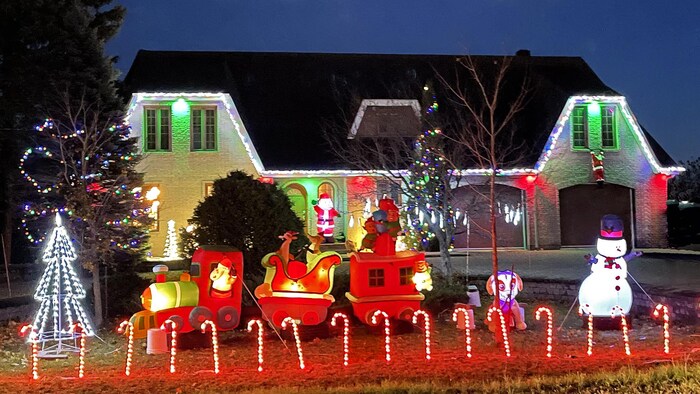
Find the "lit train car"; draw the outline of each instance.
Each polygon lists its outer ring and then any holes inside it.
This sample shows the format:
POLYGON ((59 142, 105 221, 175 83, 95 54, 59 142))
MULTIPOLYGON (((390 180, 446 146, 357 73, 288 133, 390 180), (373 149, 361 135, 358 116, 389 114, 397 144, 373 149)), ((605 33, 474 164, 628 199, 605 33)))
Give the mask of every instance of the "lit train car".
POLYGON ((145 309, 133 315, 130 320, 134 327, 134 338, 145 338, 148 329, 160 327, 167 319, 174 321, 179 332, 189 332, 198 329, 203 321, 212 320, 217 326, 218 331, 232 330, 238 326, 240 317, 243 273, 243 259, 241 251, 225 246, 200 246, 194 253, 189 273, 183 273, 178 281, 165 281, 166 266, 164 271, 156 272, 156 283, 151 284, 141 295, 141 301, 145 309), (223 283, 223 290, 217 285, 223 283))
POLYGON ((409 320, 413 317, 413 312, 420 309, 420 302, 425 298, 423 294, 417 290, 414 280, 415 274, 425 266, 425 254, 412 251, 402 251, 395 254, 383 255, 372 253, 355 252, 351 254, 350 263, 350 291, 345 294, 352 305, 354 314, 364 324, 371 324, 372 315, 378 310, 386 312, 390 318, 409 320))

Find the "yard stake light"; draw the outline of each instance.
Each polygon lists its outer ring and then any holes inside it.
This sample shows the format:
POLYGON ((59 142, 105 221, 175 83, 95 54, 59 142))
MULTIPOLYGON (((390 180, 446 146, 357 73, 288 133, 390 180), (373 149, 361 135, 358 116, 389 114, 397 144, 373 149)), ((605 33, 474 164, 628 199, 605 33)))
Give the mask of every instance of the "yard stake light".
POLYGON ((132 362, 133 346, 133 324, 129 321, 124 320, 120 325, 118 329, 118 333, 125 333, 125 327, 128 327, 129 332, 128 339, 127 350, 127 354, 125 368, 125 375, 129 377, 132 362))
POLYGON ((424 325, 425 351, 425 357, 428 362, 431 358, 431 344, 430 321, 430 317, 428 313, 422 310, 418 310, 413 313, 412 322, 415 326, 418 322, 418 317, 423 315, 424 325))
POLYGON ((552 313, 551 309, 547 307, 540 307, 536 312, 535 318, 540 321, 541 313, 544 312, 547 314, 547 357, 551 359, 552 343, 553 330, 552 328, 553 324, 553 320, 552 313))
POLYGON ((454 310, 452 318, 453 321, 456 322, 458 321, 458 314, 461 313, 465 316, 465 339, 467 355, 468 359, 472 357, 471 350, 471 341, 470 328, 471 324, 469 314, 467 308, 458 308, 454 310))
POLYGON ((170 373, 175 373, 176 369, 175 367, 176 351, 177 339, 176 341, 177 334, 176 329, 178 324, 168 318, 161 327, 161 330, 167 331, 167 327, 170 327, 171 337, 170 362, 170 373))
POLYGON ((36 333, 33 329, 33 327, 30 323, 22 327, 20 331, 20 335, 24 336, 29 332, 29 342, 31 342, 32 356, 32 378, 35 380, 39 378, 38 371, 38 344, 36 340, 36 333))
POLYGON ((85 330, 80 322, 76 322, 76 323, 72 325, 69 331, 72 334, 76 332, 80 334, 79 362, 79 378, 84 378, 85 360, 84 362, 85 356, 85 347, 86 343, 85 334, 85 330))
POLYGON ((616 311, 619 311, 619 315, 621 319, 621 323, 622 327, 625 350, 626 355, 629 356, 631 355, 629 343, 628 330, 627 321, 623 309, 619 306, 615 305, 612 309, 611 313, 613 318, 615 317, 616 311))
POLYGON ((591 312, 589 312, 587 308, 588 304, 585 306, 581 305, 579 309, 579 313, 581 316, 585 313, 589 314, 588 315, 587 338, 587 355, 590 356, 592 355, 593 343, 593 316, 591 312))
POLYGON ((388 314, 385 312, 380 310, 376 310, 372 316, 371 322, 374 326, 378 324, 377 316, 383 316, 384 320, 385 344, 386 361, 389 362, 391 361, 391 356, 390 333, 390 322, 388 314))
POLYGON ((331 325, 335 327, 337 324, 337 319, 342 318, 344 322, 343 333, 343 365, 347 367, 349 359, 349 320, 348 316, 342 313, 338 312, 339 313, 335 313, 331 321, 331 325))
POLYGON ((252 332, 254 324, 258 326, 257 337, 258 347, 257 345, 258 365, 258 372, 263 372, 263 347, 264 327, 262 321, 258 319, 250 320, 247 326, 247 331, 252 332))
POLYGON ((500 321, 501 333, 503 338, 506 357, 510 357, 511 355, 508 337, 507 329, 503 313, 500 308, 494 307, 493 306, 489 308, 489 310, 487 315, 487 319, 490 323, 492 320, 492 315, 494 312, 498 313, 500 321))
POLYGON ((214 366, 214 371, 217 375, 220 371, 219 367, 218 340, 217 329, 215 324, 210 320, 205 320, 201 325, 201 329, 202 333, 206 333, 206 327, 208 324, 211 328, 212 336, 212 343, 214 366))
POLYGON ((669 354, 670 350, 670 342, 669 323, 670 317, 669 319, 669 314, 668 307, 659 303, 655 308, 653 313, 654 317, 659 317, 659 311, 663 309, 663 323, 664 351, 665 354, 669 354))
POLYGON ((297 325, 293 318, 287 316, 282 322, 281 328, 283 329, 287 328, 288 324, 291 324, 293 328, 293 332, 295 339, 299 362, 300 369, 305 369, 305 367, 299 334, 297 325))

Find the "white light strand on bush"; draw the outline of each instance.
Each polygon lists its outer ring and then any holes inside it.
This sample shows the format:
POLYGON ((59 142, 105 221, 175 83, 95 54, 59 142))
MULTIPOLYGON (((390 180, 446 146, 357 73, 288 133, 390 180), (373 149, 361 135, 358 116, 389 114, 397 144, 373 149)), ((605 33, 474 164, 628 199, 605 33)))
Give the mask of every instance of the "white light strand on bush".
POLYGON ((127 355, 125 365, 125 375, 129 377, 131 368, 133 351, 133 342, 134 328, 133 324, 129 321, 124 320, 120 325, 118 329, 118 333, 125 333, 125 331, 128 327, 129 332, 128 334, 127 351, 127 355))
POLYGON ((348 316, 342 313, 338 312, 339 313, 335 313, 331 321, 331 324, 333 327, 337 326, 337 319, 342 318, 344 323, 343 328, 343 364, 346 368, 349 363, 349 320, 348 316))
POLYGON ((431 321, 430 317, 428 313, 422 310, 418 310, 413 313, 412 322, 415 325, 417 325, 419 316, 422 316, 424 321, 424 329, 425 351, 425 357, 428 362, 431 358, 431 321))
POLYGON ((257 335, 257 350, 258 368, 258 372, 263 372, 263 349, 264 327, 262 321, 258 319, 252 320, 248 322, 247 329, 248 332, 252 332, 254 324, 258 326, 257 335))
POLYGON ((94 332, 89 319, 79 300, 85 298, 86 294, 81 282, 72 265, 77 256, 71 244, 70 239, 59 214, 56 214, 56 225, 52 232, 49 242, 44 250, 42 259, 48 264, 35 291, 34 298, 41 302, 38 312, 32 324, 37 333, 37 340, 41 342, 64 339, 71 326, 77 322, 81 324, 85 335, 92 336, 94 332), (47 332, 48 315, 52 312, 53 328, 47 332))
POLYGON ((293 333, 295 340, 298 356, 300 369, 305 369, 305 367, 303 355, 300 338, 297 325, 293 318, 287 317, 282 321, 281 328, 284 329, 291 325, 293 329, 293 333))

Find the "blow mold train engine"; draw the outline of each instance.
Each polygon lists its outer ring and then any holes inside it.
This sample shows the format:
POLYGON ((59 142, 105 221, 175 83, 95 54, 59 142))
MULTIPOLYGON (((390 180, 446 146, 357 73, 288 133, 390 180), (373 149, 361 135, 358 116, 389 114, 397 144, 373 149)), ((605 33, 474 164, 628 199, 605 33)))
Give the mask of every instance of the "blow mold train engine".
MULTIPOLYGON (((240 319, 243 269, 242 253, 230 247, 218 246, 200 246, 193 255, 189 273, 183 273, 178 281, 165 281, 166 266, 160 265, 153 268, 157 279, 141 295, 143 310, 133 315, 131 319, 136 339, 145 337, 148 329, 160 327, 166 320, 174 321, 179 332, 189 332, 197 329, 206 320, 212 320, 220 331, 231 330, 237 327, 240 319)), ((398 208, 391 199, 381 199, 379 208, 365 224, 368 233, 363 241, 363 250, 350 253, 350 290, 345 294, 352 305, 354 315, 363 323, 369 325, 375 311, 382 310, 394 319, 410 320, 424 298, 420 290, 431 290, 430 266, 425 262, 424 254, 412 251, 395 252, 396 238, 401 231, 398 208)), ((262 317, 277 328, 285 318, 290 317, 300 325, 313 326, 326 322, 328 309, 335 300, 331 293, 335 268, 342 263, 342 257, 334 251, 321 252, 319 246, 323 239, 321 235, 311 237, 314 247, 306 253, 306 264, 289 253, 290 244, 297 234, 290 231, 279 237, 284 241, 278 251, 266 255, 260 263, 267 269, 264 282, 255 289, 255 295, 262 310, 262 317)))

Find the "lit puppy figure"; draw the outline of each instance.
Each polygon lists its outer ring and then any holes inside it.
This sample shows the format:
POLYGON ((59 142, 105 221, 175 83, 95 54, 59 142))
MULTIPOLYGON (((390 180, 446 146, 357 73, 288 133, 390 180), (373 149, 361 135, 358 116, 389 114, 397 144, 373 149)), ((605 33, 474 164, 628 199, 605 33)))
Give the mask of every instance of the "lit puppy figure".
MULTIPOLYGON (((494 299, 493 306, 500 308, 506 317, 509 313, 512 317, 517 330, 525 330, 527 326, 522 315, 518 302, 515 299, 519 291, 523 290, 523 283, 519 275, 510 270, 498 271, 498 281, 494 280, 493 274, 489 278, 486 285, 487 292, 491 295, 495 294, 496 285, 499 290, 499 300, 494 299)), ((488 325, 491 331, 495 331, 496 319, 488 325)))

